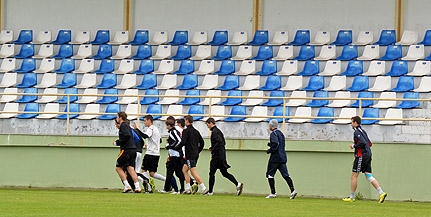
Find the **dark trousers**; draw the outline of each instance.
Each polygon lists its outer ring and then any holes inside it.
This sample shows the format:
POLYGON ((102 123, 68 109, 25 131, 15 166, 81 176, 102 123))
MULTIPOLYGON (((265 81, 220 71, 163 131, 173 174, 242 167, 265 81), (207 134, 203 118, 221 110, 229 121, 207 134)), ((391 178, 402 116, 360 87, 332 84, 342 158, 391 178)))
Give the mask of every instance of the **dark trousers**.
POLYGON ((179 179, 180 181, 181 190, 179 191, 184 191, 184 179, 185 181, 184 175, 182 171, 183 161, 182 163, 182 158, 178 157, 169 157, 167 162, 166 163, 166 179, 165 183, 164 188, 165 191, 169 191, 171 186, 171 184, 173 177, 174 172, 175 174, 179 179))
POLYGON ((211 193, 213 192, 213 188, 215 184, 215 174, 217 170, 218 169, 219 169, 222 175, 229 180, 236 186, 238 185, 238 183, 234 176, 227 171, 227 168, 223 167, 221 168, 210 168, 209 177, 209 192, 211 193))

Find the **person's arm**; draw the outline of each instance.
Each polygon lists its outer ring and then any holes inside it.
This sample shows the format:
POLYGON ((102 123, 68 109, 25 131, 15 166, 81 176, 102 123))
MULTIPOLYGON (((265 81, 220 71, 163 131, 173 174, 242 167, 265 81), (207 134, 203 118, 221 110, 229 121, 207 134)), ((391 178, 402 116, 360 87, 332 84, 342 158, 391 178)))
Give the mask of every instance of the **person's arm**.
POLYGON ((223 144, 223 138, 220 132, 216 131, 217 132, 213 132, 212 139, 213 142, 214 140, 214 143, 211 143, 211 151, 215 153, 220 149, 223 144))
POLYGON ((197 131, 197 133, 199 136, 199 147, 198 148, 200 153, 203 149, 205 144, 204 145, 204 141, 200 133, 197 131))
POLYGON ((352 148, 363 148, 367 145, 369 145, 369 142, 367 140, 360 132, 356 131, 354 133, 356 140, 357 138, 357 143, 354 143, 352 146, 352 148))
POLYGON ((167 149, 172 149, 177 150, 181 142, 181 138, 178 131, 174 130, 172 130, 169 134, 169 139, 170 137, 173 141, 172 145, 170 142, 166 148, 167 149))
POLYGON ((179 145, 178 147, 177 145, 177 150, 181 149, 184 145, 185 146, 188 140, 189 136, 189 131, 190 130, 186 129, 184 131, 183 129, 181 141, 179 145))
POLYGON ((131 131, 130 127, 125 124, 121 124, 120 126, 119 133, 119 139, 116 141, 117 145, 121 146, 127 142, 132 135, 131 136, 131 131))
POLYGON ((276 152, 278 147, 279 143, 277 135, 273 131, 270 135, 270 142, 268 143, 269 149, 266 151, 268 154, 276 152))
POLYGON ((139 128, 134 128, 135 131, 138 135, 139 136, 142 138, 147 139, 145 138, 149 138, 149 136, 141 131, 139 128))

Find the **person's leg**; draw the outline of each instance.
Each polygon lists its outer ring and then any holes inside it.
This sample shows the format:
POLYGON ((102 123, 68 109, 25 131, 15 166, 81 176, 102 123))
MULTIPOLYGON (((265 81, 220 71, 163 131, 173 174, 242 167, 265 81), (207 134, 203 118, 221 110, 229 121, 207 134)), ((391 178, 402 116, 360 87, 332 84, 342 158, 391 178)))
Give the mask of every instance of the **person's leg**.
POLYGON ((294 187, 293 182, 288 172, 287 165, 285 163, 281 163, 283 164, 280 164, 279 169, 280 172, 283 178, 284 178, 290 189, 291 193, 294 193, 295 192, 295 188, 294 187))
POLYGON ((135 172, 137 173, 141 172, 140 171, 139 165, 141 165, 142 155, 142 153, 138 152, 136 152, 135 168, 135 172))
POLYGON ((223 176, 224 177, 226 178, 236 186, 238 185, 238 182, 234 176, 227 171, 227 168, 220 168, 220 171, 223 176))
POLYGON ((213 188, 215 184, 215 174, 217 170, 216 168, 210 168, 209 175, 209 191, 207 192, 212 193, 213 193, 213 188))
POLYGON ((357 186, 357 180, 359 173, 355 172, 352 172, 351 177, 351 190, 350 199, 354 199, 355 197, 357 186))
POLYGON ((180 192, 183 192, 184 190, 184 179, 185 181, 184 175, 182 171, 182 165, 183 167, 182 159, 180 158, 175 158, 173 161, 175 169, 175 174, 179 180, 180 186, 180 192))
POLYGON ((197 172, 197 171, 196 167, 192 167, 194 168, 190 168, 190 170, 191 174, 196 181, 199 185, 202 183, 202 179, 201 178, 197 172))
POLYGON ((166 191, 166 192, 170 190, 172 180, 174 171, 174 169, 170 161, 168 159, 168 162, 166 164, 166 177, 164 185, 164 191, 166 191))
POLYGON ((266 176, 268 180, 268 182, 271 192, 272 193, 265 198, 275 198, 276 196, 275 181, 274 179, 275 173, 278 167, 276 163, 270 163, 269 161, 267 168, 266 176))

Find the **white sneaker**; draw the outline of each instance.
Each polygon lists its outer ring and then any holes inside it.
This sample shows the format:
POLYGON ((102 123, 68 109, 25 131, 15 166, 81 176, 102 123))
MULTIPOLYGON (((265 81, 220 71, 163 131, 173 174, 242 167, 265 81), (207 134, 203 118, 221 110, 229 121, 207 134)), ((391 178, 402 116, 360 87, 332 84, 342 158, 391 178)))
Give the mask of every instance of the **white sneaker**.
POLYGON ((133 189, 129 186, 127 186, 123 189, 122 193, 127 193, 131 191, 133 189))
POLYGON ((201 191, 201 194, 204 195, 208 193, 209 193, 209 189, 208 188, 206 189, 201 191))
POLYGON ((294 199, 297 195, 297 192, 295 191, 290 194, 290 199, 294 199))
POLYGON ((176 192, 174 191, 170 194, 175 195, 180 194, 180 192, 176 192))
POLYGON ((187 190, 186 190, 181 194, 191 194, 191 190, 189 189, 187 190))
POLYGON ((275 194, 269 194, 269 195, 264 198, 270 199, 268 198, 275 198, 278 196, 275 194))
POLYGON ((163 194, 167 194, 168 192, 163 189, 159 189, 158 192, 163 194))
POLYGON ((241 194, 243 190, 243 183, 239 183, 237 187, 236 188, 237 192, 237 196, 241 195, 241 194))
POLYGON ((208 192, 202 196, 213 196, 213 193, 211 192, 212 193, 208 192))

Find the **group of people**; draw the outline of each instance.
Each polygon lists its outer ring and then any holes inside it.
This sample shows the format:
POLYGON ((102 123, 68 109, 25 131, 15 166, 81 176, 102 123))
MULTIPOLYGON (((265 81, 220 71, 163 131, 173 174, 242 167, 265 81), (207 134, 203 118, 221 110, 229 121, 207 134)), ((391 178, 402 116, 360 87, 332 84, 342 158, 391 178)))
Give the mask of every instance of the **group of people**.
MULTIPOLYGON (((211 158, 209 172, 209 185, 207 189, 196 169, 200 153, 204 147, 204 141, 199 131, 193 127, 193 117, 189 115, 177 120, 170 115, 165 122, 168 133, 166 148, 168 152, 168 157, 166 163, 166 177, 157 173, 160 156, 160 146, 162 142, 159 130, 153 124, 153 118, 150 114, 144 117, 145 132, 140 131, 135 123, 131 128, 126 112, 119 112, 115 120, 119 133, 119 139, 114 141, 114 145, 120 146, 120 151, 116 164, 116 170, 124 185, 123 194, 133 190, 136 194, 141 192, 140 183, 141 181, 146 192, 152 192, 155 188, 153 178, 164 181, 164 188, 157 191, 161 193, 168 193, 173 189, 172 194, 194 194, 201 188, 201 194, 209 196, 213 195, 216 171, 220 170, 221 174, 235 185, 238 197, 242 193, 243 183, 238 182, 234 176, 227 171, 230 167, 226 159, 225 139, 223 134, 216 124, 215 120, 211 117, 206 120, 206 125, 211 132, 210 143, 211 158), (141 170, 139 168, 143 146, 146 146, 146 152, 143 159, 141 170), (174 174, 179 178, 180 190, 178 188, 174 174), (143 139, 147 139, 146 145, 143 139)), ((342 199, 347 202, 355 202, 357 179, 361 171, 379 194, 379 203, 383 203, 387 196, 371 173, 371 149, 372 143, 361 126, 361 119, 358 115, 351 118, 351 126, 354 131, 354 143, 350 145, 350 149, 356 149, 351 178, 351 193, 349 197, 342 199)), ((277 198, 274 176, 279 171, 286 182, 291 192, 290 199, 294 199, 297 195, 293 182, 287 168, 287 158, 285 148, 285 136, 278 128, 278 121, 272 118, 269 122, 270 137, 266 153, 270 155, 267 166, 266 176, 271 192, 266 198, 277 198)))

